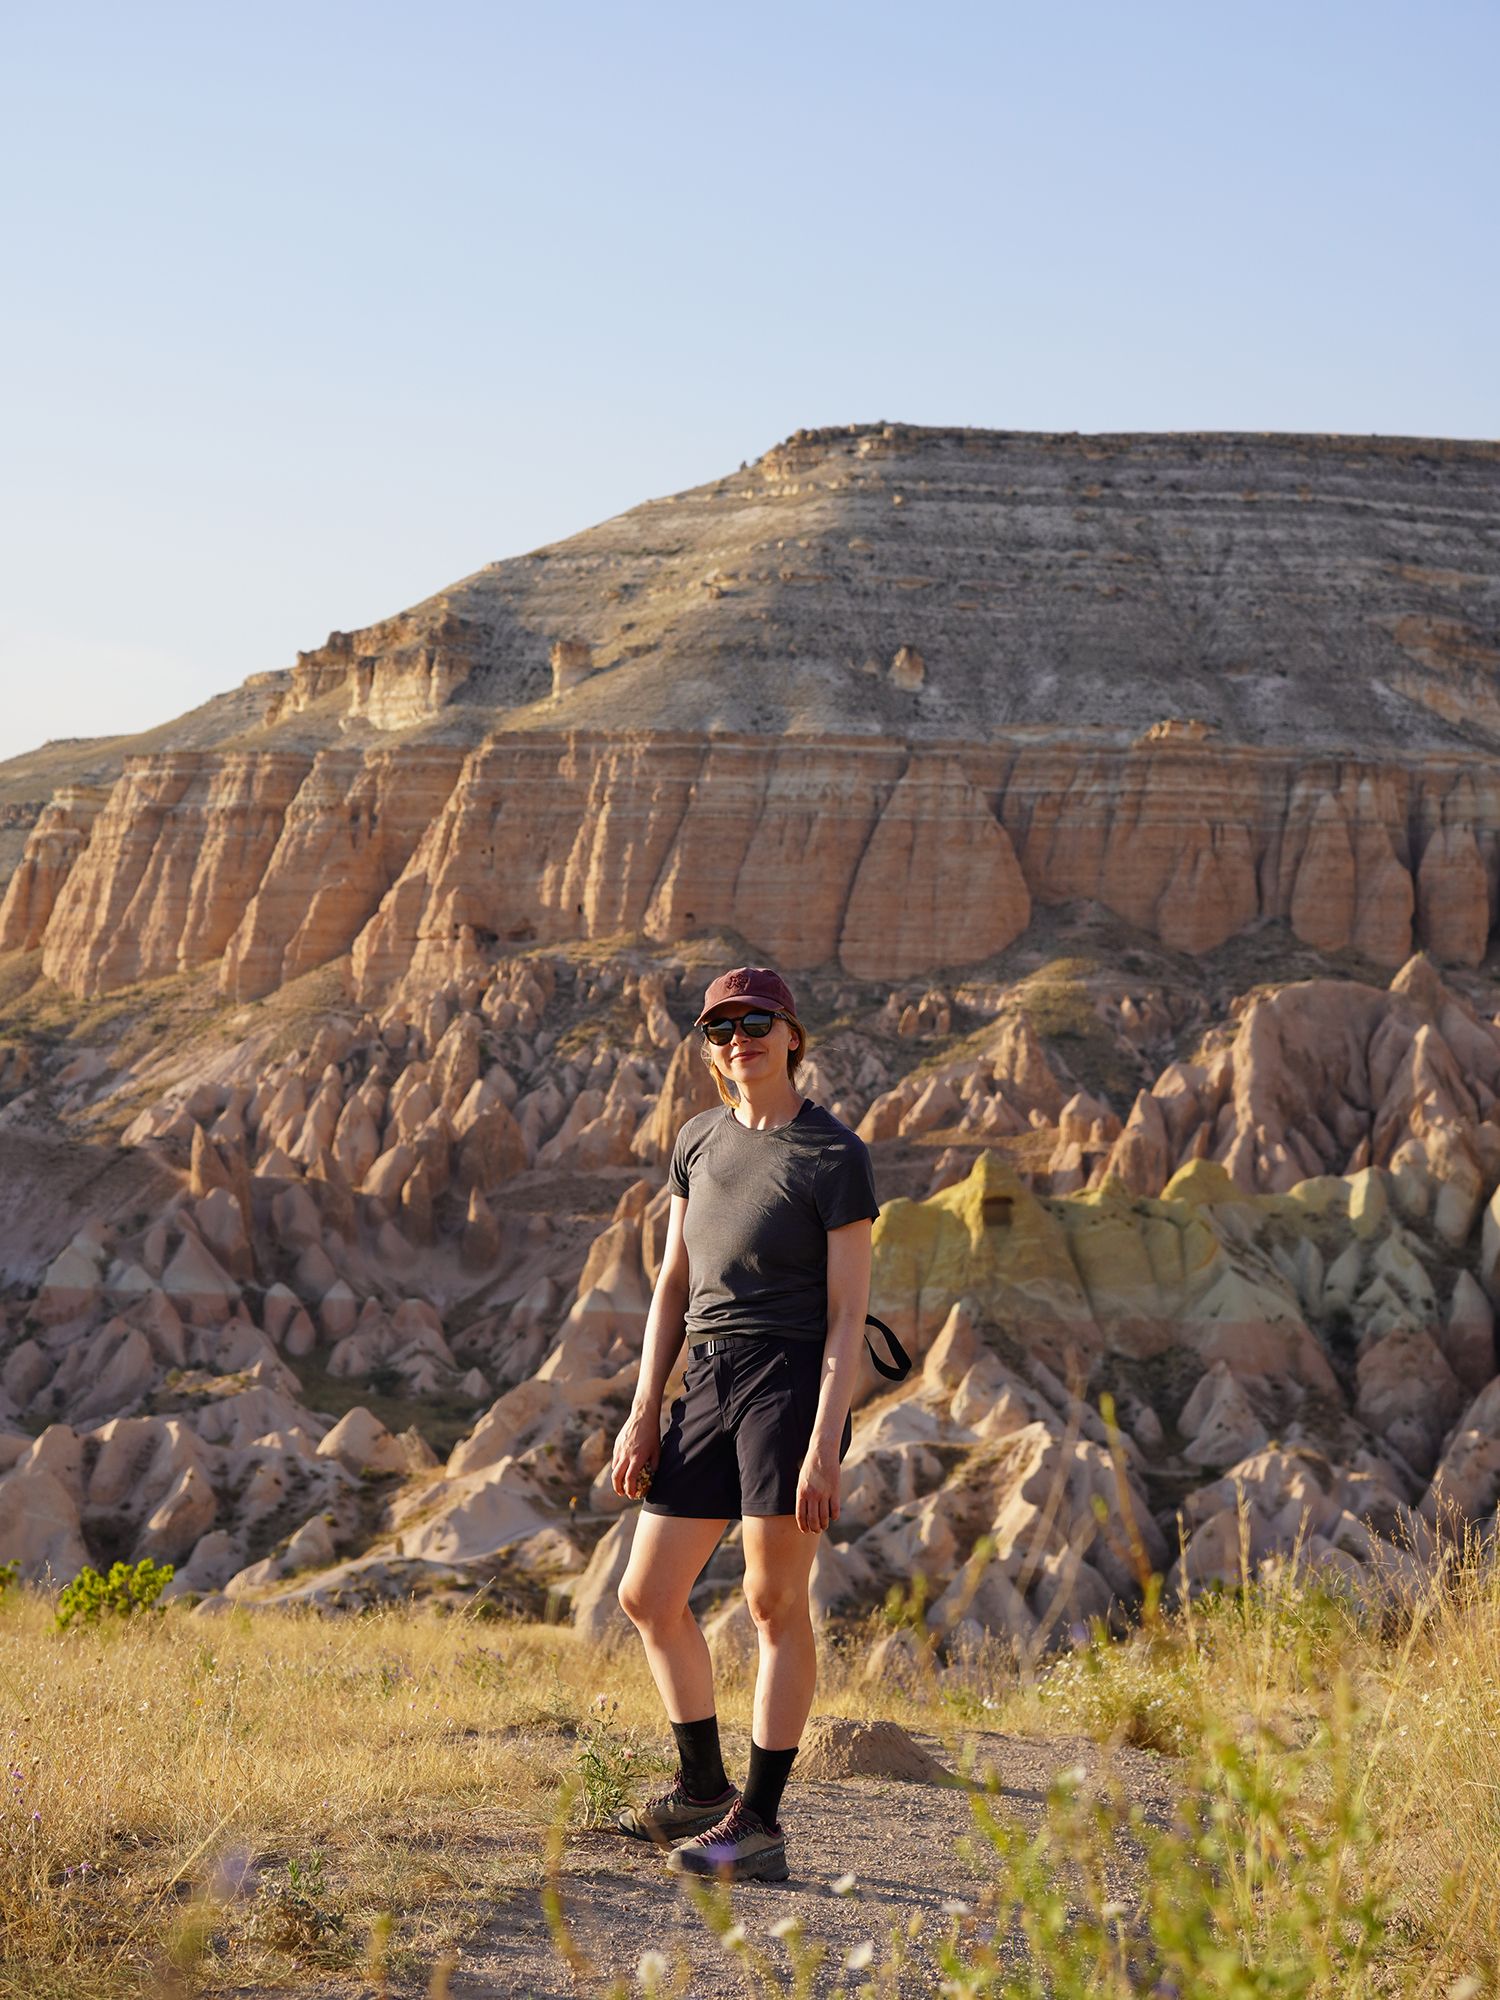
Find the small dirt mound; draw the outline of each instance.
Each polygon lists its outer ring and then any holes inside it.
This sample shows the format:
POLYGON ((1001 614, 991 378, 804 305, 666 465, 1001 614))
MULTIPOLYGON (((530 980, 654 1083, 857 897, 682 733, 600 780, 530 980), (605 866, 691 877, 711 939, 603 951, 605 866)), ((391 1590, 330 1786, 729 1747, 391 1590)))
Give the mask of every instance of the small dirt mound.
POLYGON ((884 1720, 865 1722, 826 1716, 813 1718, 806 1731, 796 1765, 797 1774, 803 1778, 834 1779, 865 1776, 944 1785, 955 1783, 953 1775, 898 1725, 884 1720))

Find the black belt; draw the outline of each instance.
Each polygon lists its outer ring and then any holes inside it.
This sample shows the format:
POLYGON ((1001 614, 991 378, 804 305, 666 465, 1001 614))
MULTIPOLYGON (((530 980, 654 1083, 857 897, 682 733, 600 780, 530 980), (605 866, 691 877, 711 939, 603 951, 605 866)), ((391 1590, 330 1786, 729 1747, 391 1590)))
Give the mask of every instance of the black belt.
MULTIPOLYGON (((895 1365, 881 1361, 867 1335, 865 1341, 873 1366, 885 1378, 894 1381, 904 1380, 913 1366, 910 1358, 893 1332, 884 1322, 872 1315, 867 1315, 865 1324, 874 1327, 884 1336, 895 1365)), ((693 1344, 693 1352, 699 1355, 712 1356, 729 1350, 744 1336, 712 1337, 693 1344)))

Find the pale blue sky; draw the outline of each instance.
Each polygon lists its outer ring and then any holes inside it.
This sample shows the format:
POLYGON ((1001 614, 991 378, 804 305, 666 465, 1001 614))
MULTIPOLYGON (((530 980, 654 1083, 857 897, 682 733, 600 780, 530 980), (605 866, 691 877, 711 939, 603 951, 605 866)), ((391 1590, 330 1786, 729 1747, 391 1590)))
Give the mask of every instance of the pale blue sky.
POLYGON ((1500 429, 1496 112, 1500 11, 1492 4, 1153 4, 763 4, 757 7, 456 4, 16 5, 0 15, 0 202, 9 282, 0 327, 0 757, 56 736, 144 727, 477 568, 738 464, 799 426, 882 419, 1067 430, 1237 428, 1494 436, 1500 429))

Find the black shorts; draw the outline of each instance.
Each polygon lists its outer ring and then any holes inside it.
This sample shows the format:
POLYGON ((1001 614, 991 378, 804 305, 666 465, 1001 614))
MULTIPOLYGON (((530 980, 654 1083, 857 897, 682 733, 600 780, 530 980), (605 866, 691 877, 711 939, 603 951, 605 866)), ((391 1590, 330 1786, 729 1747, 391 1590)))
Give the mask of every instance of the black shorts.
MULTIPOLYGON (((772 1335, 739 1335, 719 1343, 712 1355, 695 1350, 687 1366, 682 1395, 674 1402, 645 1511, 663 1515, 698 1518, 770 1517, 795 1514, 798 1479, 816 1416, 823 1360, 823 1344, 772 1335)), ((839 1452, 840 1462, 849 1448, 852 1425, 846 1416, 839 1452)))

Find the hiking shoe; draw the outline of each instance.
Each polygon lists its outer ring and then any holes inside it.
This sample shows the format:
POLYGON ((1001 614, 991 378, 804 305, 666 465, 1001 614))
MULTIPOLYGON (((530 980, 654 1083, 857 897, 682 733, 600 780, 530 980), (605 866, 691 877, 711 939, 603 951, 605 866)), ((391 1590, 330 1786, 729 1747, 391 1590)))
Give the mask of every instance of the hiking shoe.
POLYGON ((718 1822, 702 1833, 675 1846, 667 1858, 667 1867, 671 1872, 714 1877, 724 1881, 756 1880, 785 1881, 788 1877, 784 1835, 780 1827, 767 1827, 756 1813, 738 1798, 718 1822))
POLYGON ((619 1830, 631 1836, 660 1845, 667 1845, 706 1831, 723 1819, 739 1798, 739 1789, 731 1784, 717 1800, 705 1802, 696 1801, 687 1796, 680 1774, 668 1791, 651 1798, 643 1808, 627 1808, 618 1814, 616 1824, 619 1830))

